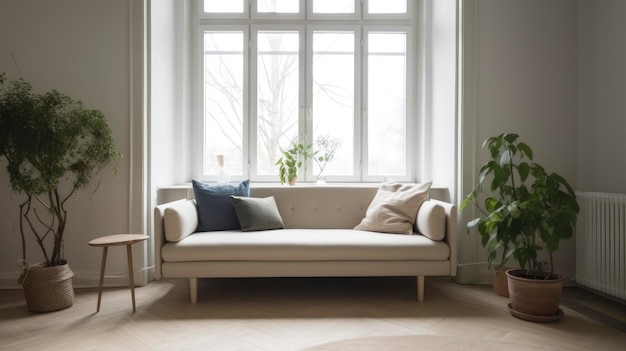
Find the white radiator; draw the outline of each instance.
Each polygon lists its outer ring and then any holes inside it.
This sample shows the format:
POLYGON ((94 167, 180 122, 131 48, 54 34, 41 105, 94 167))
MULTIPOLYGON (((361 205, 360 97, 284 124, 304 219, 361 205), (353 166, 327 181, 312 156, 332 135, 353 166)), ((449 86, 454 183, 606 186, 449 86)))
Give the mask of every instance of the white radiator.
POLYGON ((576 233, 576 284, 626 301, 626 195, 591 192, 577 192, 577 199, 581 210, 579 214, 576 233))

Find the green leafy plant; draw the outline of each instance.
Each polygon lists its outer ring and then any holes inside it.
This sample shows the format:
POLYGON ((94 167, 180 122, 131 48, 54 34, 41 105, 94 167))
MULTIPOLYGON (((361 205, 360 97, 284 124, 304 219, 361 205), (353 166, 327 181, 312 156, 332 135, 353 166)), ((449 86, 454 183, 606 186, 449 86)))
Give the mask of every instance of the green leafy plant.
POLYGON ((112 161, 122 156, 114 147, 111 131, 103 114, 99 111, 85 109, 80 101, 75 100, 54 90, 41 94, 34 92, 31 84, 22 80, 8 80, 3 72, 0 76, 0 156, 5 157, 12 190, 26 195, 26 199, 19 205, 20 217, 20 232, 22 244, 22 258, 26 260, 26 233, 32 233, 43 255, 45 266, 58 266, 66 263, 63 251, 64 235, 68 217, 66 203, 79 189, 87 187, 97 173, 112 161), (46 213, 42 213, 39 209, 44 209, 46 213))
POLYGON ((544 279, 554 279, 554 267, 553 254, 558 248, 561 240, 571 238, 575 229, 579 208, 574 191, 564 178, 555 173, 549 173, 541 166, 533 161, 533 150, 525 143, 518 141, 519 135, 506 133, 487 139, 482 146, 489 148, 491 159, 481 167, 476 187, 464 200, 459 208, 462 210, 471 203, 483 215, 474 219, 467 224, 468 233, 475 229, 481 237, 481 243, 487 250, 490 266, 500 251, 502 254, 499 265, 505 264, 511 256, 531 277, 534 272, 543 272, 548 274, 536 274, 544 279), (542 262, 538 253, 543 250, 547 251, 549 263, 542 262))
POLYGON ((316 152, 313 151, 313 146, 310 144, 305 144, 293 142, 287 150, 280 148, 280 150, 282 155, 275 164, 279 167, 279 177, 281 184, 288 183, 293 184, 298 175, 298 170, 305 165, 307 160, 316 156, 316 152))

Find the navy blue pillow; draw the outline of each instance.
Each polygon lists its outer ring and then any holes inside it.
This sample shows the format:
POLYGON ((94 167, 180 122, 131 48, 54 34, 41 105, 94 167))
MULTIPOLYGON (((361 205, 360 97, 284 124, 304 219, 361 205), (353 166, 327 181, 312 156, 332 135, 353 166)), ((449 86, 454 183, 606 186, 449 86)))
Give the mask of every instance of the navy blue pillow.
POLYGON ((192 180, 193 189, 196 201, 198 216, 198 224, 197 231, 201 232, 206 231, 237 230, 241 229, 237 216, 234 205, 231 199, 231 195, 249 197, 249 180, 245 180, 238 184, 227 184, 205 183, 194 180, 192 180))

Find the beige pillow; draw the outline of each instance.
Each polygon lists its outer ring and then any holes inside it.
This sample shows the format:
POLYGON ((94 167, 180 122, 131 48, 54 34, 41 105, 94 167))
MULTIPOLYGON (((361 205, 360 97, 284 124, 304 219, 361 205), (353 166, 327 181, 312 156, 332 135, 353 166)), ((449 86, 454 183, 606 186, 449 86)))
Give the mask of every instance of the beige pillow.
POLYGON ((441 241, 445 238, 446 219, 446 215, 444 207, 432 201, 425 201, 418 210, 415 228, 417 232, 433 240, 441 241))
POLYGON ((417 184, 403 184, 390 181, 383 183, 379 188, 376 195, 367 209, 365 218, 353 229, 360 230, 391 233, 408 234, 412 234, 415 220, 420 206, 427 198, 431 183, 417 184))
POLYGON ((196 206, 194 200, 189 200, 164 209, 164 227, 166 240, 170 242, 176 242, 181 240, 196 231, 198 224, 198 218, 196 206))

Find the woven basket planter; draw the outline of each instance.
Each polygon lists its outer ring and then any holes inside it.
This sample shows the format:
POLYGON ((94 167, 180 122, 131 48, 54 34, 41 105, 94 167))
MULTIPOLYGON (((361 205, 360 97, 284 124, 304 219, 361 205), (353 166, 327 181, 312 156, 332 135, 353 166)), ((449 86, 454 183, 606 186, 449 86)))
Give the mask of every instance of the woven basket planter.
POLYGON ((35 265, 25 266, 23 271, 18 281, 22 285, 25 295, 28 309, 33 312, 49 312, 67 308, 73 305, 75 297, 72 282, 73 273, 68 264, 57 266, 47 267, 40 263, 35 265))

